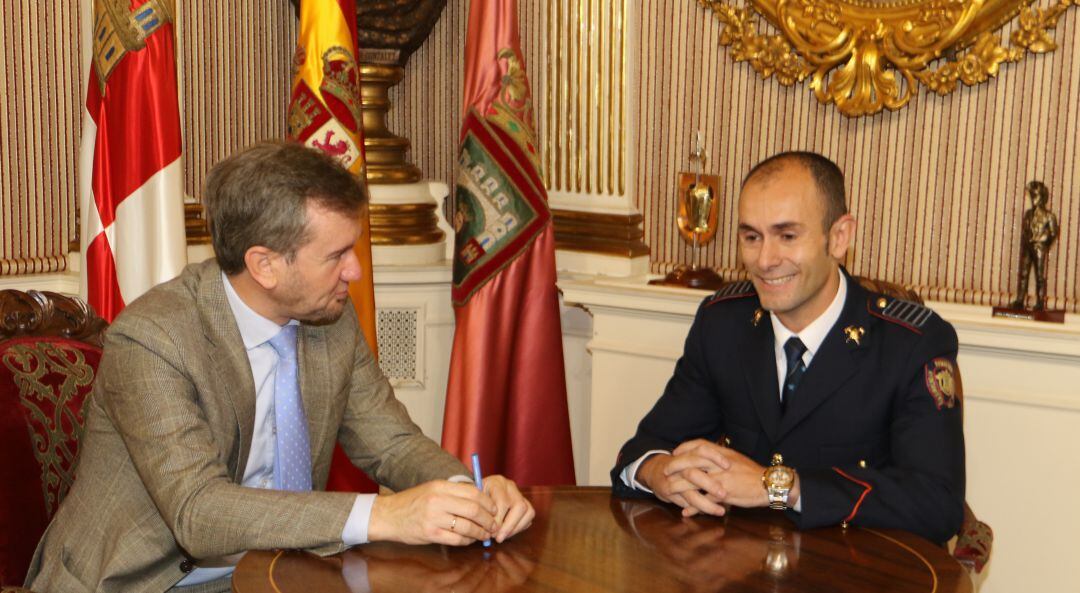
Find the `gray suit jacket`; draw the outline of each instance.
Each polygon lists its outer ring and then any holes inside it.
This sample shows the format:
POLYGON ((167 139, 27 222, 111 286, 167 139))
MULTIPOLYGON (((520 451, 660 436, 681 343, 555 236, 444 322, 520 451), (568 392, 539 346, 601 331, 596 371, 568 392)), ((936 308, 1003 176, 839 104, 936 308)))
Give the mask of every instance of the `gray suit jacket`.
MULTIPOLYGON (((305 548, 328 554, 343 549, 341 534, 355 498, 353 494, 320 492, 297 493, 241 487, 254 427, 255 392, 251 370, 239 331, 226 299, 219 266, 213 261, 189 266, 178 278, 156 287, 128 306, 109 329, 93 393, 85 407, 86 425, 75 483, 41 540, 30 568, 26 584, 39 592, 122 591, 164 591, 181 579, 193 560, 223 556, 250 549, 305 548)), ((334 324, 300 328, 299 362, 302 399, 309 426, 314 488, 325 488, 334 445, 339 439, 351 461, 380 483, 398 491, 429 480, 469 473, 463 465, 422 434, 397 400, 361 335, 352 306, 347 304, 345 314, 334 324)))

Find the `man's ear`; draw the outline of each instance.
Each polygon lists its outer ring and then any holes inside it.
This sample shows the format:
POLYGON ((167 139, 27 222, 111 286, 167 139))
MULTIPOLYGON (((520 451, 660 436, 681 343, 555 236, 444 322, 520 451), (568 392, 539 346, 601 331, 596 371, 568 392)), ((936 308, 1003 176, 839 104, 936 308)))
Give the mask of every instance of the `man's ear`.
POLYGON ((245 253, 244 259, 246 269, 254 281, 266 290, 272 290, 278 285, 280 268, 284 258, 276 252, 264 246, 257 245, 249 248, 245 253))
POLYGON ((854 238, 857 227, 857 221, 849 214, 844 214, 833 223, 829 232, 829 255, 838 261, 842 262, 854 238))

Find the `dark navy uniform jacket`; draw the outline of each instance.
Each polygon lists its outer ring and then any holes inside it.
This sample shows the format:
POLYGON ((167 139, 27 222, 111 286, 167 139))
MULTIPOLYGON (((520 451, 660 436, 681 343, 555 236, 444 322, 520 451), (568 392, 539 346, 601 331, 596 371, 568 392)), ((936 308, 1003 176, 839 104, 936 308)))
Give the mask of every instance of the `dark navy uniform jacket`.
POLYGON ((650 450, 671 450, 688 439, 703 438, 730 446, 762 465, 769 465, 774 453, 781 453, 784 464, 797 469, 801 485, 801 513, 786 512, 801 529, 845 523, 907 530, 941 543, 956 535, 962 523, 965 492, 965 454, 962 427, 962 389, 955 361, 958 344, 954 328, 930 310, 919 305, 867 292, 848 276, 848 291, 842 314, 815 355, 781 415, 772 325, 749 281, 727 286, 700 306, 686 341, 685 350, 661 398, 641 422, 636 433, 623 447, 611 475, 616 495, 640 498, 649 494, 627 488, 620 477, 622 470, 650 450), (856 341, 849 336, 860 328, 864 330, 856 341))

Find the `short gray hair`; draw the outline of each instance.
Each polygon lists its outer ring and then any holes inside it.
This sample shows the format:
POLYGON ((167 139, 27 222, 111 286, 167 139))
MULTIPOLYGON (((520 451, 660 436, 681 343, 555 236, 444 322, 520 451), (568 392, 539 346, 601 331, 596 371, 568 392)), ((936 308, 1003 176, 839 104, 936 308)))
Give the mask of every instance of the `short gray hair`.
POLYGON ((245 270, 245 254, 252 246, 263 246, 292 259, 298 249, 309 241, 305 212, 309 201, 329 210, 347 216, 358 216, 367 202, 366 183, 347 171, 338 161, 323 153, 293 141, 266 141, 251 146, 226 158, 215 165, 208 174, 204 195, 213 247, 219 266, 227 275, 234 275, 245 270))

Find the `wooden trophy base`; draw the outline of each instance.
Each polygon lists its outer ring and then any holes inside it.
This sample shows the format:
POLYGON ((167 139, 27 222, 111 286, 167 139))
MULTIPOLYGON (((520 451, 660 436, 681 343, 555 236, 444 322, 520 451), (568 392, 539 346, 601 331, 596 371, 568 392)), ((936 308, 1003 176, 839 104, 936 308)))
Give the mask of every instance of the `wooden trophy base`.
POLYGON ((680 266, 670 272, 662 279, 650 280, 649 285, 676 286, 709 290, 717 290, 726 283, 712 268, 692 268, 684 266, 680 266))
POLYGON ((1064 323, 1065 310, 1035 310, 1007 307, 994 307, 992 313, 993 317, 1030 320, 1041 322, 1064 323))

